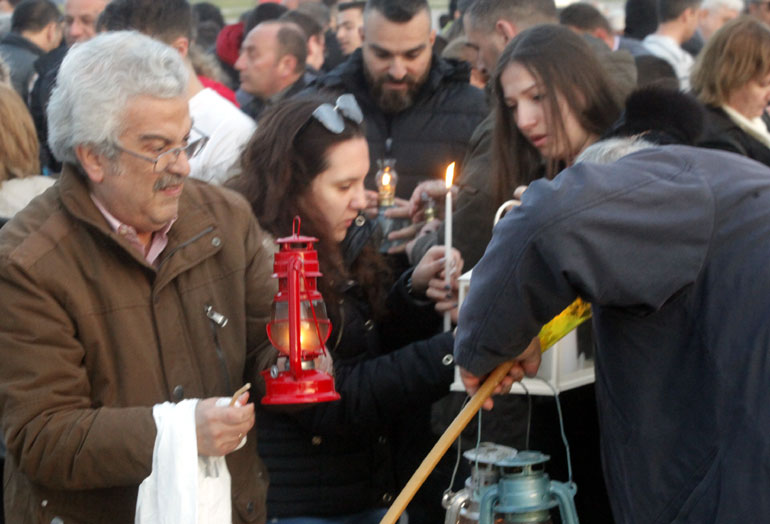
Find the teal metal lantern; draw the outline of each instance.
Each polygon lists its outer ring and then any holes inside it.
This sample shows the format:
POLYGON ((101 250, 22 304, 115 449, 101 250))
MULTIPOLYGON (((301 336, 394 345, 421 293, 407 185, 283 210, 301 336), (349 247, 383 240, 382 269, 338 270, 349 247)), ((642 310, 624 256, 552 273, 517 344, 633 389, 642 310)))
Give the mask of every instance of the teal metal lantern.
POLYGON ((552 523, 551 510, 558 507, 562 524, 579 524, 574 502, 574 498, 577 488, 573 482, 565 483, 550 480, 543 467, 550 457, 538 451, 520 451, 516 455, 504 459, 496 463, 500 473, 500 479, 496 486, 490 487, 482 497, 479 512, 479 524, 510 524, 514 523, 541 524, 552 523))

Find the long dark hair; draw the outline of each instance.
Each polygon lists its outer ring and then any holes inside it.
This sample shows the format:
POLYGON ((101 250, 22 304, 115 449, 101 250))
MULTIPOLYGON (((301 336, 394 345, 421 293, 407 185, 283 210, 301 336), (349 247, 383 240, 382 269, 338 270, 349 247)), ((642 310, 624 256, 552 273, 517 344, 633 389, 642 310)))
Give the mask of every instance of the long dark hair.
POLYGON ((334 105, 334 99, 316 95, 284 101, 267 110, 260 119, 259 126, 241 156, 242 174, 228 182, 229 186, 242 193, 248 200, 260 225, 275 238, 291 235, 293 218, 298 215, 302 218, 301 234, 318 237, 317 247, 321 271, 325 276, 319 280, 319 288, 332 315, 336 315, 342 286, 350 278, 357 280, 361 285, 368 301, 375 311, 380 311, 384 300, 383 275, 388 273, 386 263, 373 247, 367 245, 350 268, 345 267, 339 243, 335 239, 321 212, 309 196, 313 178, 328 168, 328 152, 333 146, 354 138, 366 138, 363 126, 344 117, 345 128, 338 134, 331 132, 312 116, 313 111, 325 102, 334 105))
POLYGON ((559 110, 557 94, 562 96, 584 130, 598 136, 613 123, 620 113, 620 108, 613 96, 614 86, 586 42, 566 27, 552 24, 531 27, 517 35, 506 47, 500 57, 494 74, 495 110, 496 116, 492 159, 497 205, 511 198, 516 187, 527 184, 540 177, 544 167, 547 178, 553 178, 565 165, 557 159, 545 159, 518 129, 511 112, 505 104, 501 75, 509 64, 517 63, 525 67, 543 89, 546 122, 558 141, 566 140, 565 126, 559 110))

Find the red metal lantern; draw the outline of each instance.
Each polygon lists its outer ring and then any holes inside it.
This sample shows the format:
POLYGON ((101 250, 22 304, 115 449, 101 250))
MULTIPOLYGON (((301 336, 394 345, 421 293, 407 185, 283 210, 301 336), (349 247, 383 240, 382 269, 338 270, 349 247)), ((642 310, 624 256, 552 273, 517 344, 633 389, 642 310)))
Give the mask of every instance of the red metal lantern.
POLYGON ((313 403, 337 400, 341 397, 335 390, 332 376, 314 368, 314 360, 324 354, 326 342, 331 332, 331 326, 321 294, 317 290, 317 278, 321 276, 317 253, 313 246, 318 238, 299 236, 301 221, 299 217, 294 218, 292 237, 277 239, 280 249, 275 255, 273 277, 279 280, 279 292, 274 296, 271 319, 267 327, 267 334, 274 347, 289 358, 286 369, 282 371, 275 365, 262 373, 266 382, 266 394, 262 400, 262 404, 282 404, 313 403))

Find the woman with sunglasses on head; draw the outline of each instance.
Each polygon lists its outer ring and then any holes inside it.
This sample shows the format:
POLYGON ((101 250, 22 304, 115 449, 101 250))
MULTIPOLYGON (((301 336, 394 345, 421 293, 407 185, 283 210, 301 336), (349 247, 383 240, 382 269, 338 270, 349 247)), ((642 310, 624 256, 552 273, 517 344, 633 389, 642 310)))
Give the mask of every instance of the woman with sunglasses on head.
MULTIPOLYGON (((302 217, 301 234, 315 236, 322 276, 318 283, 333 325, 327 348, 333 360, 336 387, 342 400, 315 405, 290 413, 259 409, 259 451, 271 475, 267 504, 269 521, 284 523, 378 522, 398 490, 428 450, 419 446, 423 433, 407 431, 428 412, 430 404, 447 393, 454 376, 452 333, 430 336, 439 330, 441 319, 432 302, 425 297, 430 281, 443 275, 443 247, 430 252, 416 268, 397 279, 391 279, 387 264, 377 250, 376 223, 366 221, 360 213, 366 205, 363 182, 370 165, 361 112, 352 95, 344 95, 335 101, 316 97, 282 101, 262 117, 259 128, 243 153, 242 175, 231 183, 248 198, 262 227, 276 238, 291 235, 294 216, 302 217)), ((455 256, 459 274, 461 261, 455 256)))

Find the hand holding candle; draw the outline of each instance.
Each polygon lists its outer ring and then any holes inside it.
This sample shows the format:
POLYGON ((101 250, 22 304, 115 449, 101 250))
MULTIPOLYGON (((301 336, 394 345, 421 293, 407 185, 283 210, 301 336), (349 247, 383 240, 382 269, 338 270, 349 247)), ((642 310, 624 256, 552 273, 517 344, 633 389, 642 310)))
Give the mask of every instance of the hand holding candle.
MULTIPOLYGON (((452 263, 451 265, 452 258, 451 254, 452 248, 452 187, 455 162, 452 162, 447 168, 446 173, 445 220, 444 219, 445 229, 444 243, 445 263, 445 285, 448 290, 451 285, 452 263)), ((449 331, 451 328, 451 315, 448 311, 444 313, 444 331, 449 331)))

